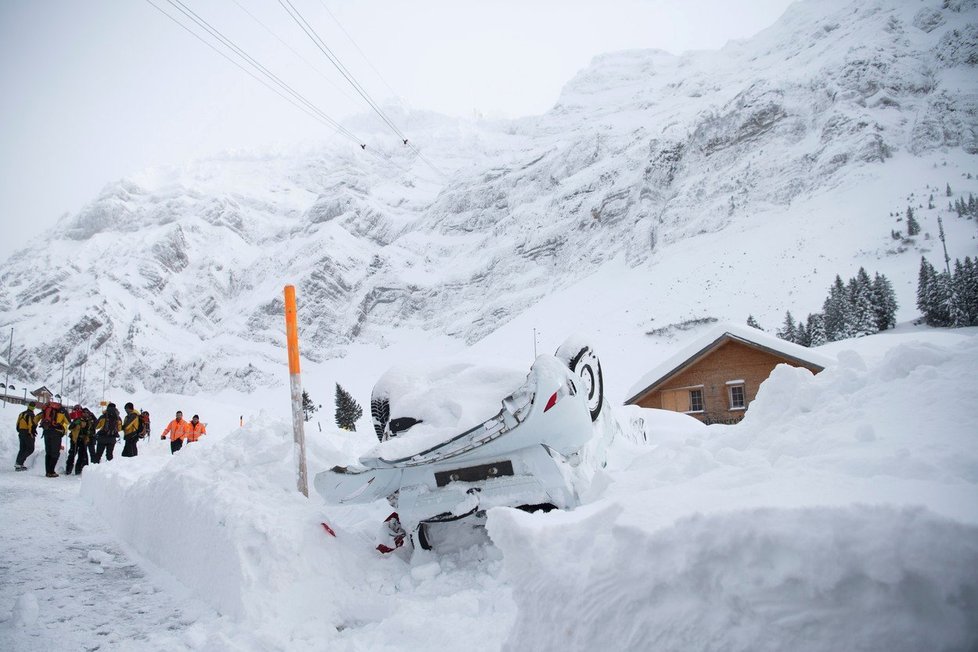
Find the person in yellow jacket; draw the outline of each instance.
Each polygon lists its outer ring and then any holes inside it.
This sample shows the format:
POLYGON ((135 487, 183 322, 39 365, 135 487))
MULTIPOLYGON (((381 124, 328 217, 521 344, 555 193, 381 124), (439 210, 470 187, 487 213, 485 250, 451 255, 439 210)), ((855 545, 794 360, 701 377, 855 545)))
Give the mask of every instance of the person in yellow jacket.
POLYGON ((118 440, 119 432, 121 428, 122 420, 114 403, 109 403, 106 408, 105 412, 98 418, 96 425, 96 438, 97 446, 94 461, 95 464, 100 464, 104 452, 107 461, 111 461, 113 457, 114 448, 118 440))
POLYGON ((69 420, 66 412, 60 403, 48 402, 41 412, 41 424, 45 446, 45 455, 46 477, 50 478, 59 477, 55 470, 60 454, 63 438, 67 432, 69 425, 69 420))
POLYGON ((182 448, 185 439, 187 438, 190 431, 190 423, 184 420, 182 411, 177 411, 175 417, 165 428, 161 434, 161 440, 166 440, 168 433, 170 437, 170 441, 171 455, 182 448))
POLYGON ((121 455, 124 457, 133 457, 138 455, 137 443, 143 429, 140 412, 136 410, 131 402, 125 404, 124 408, 126 412, 122 427, 124 446, 121 455))
POLYGON ((69 414, 71 420, 68 433, 70 441, 65 472, 67 476, 73 473, 80 475, 84 467, 89 463, 88 452, 88 430, 84 412, 82 407, 76 404, 69 414))
POLYGON ((27 409, 19 414, 17 419, 16 428, 19 438, 19 448, 15 463, 15 471, 24 471, 28 468, 24 465, 25 460, 35 451, 35 441, 38 422, 38 416, 34 413, 35 403, 31 402, 27 405, 27 409))
POLYGON ((187 436, 187 442, 189 443, 198 441, 201 436, 206 434, 206 424, 199 422, 199 415, 194 415, 190 422, 190 430, 187 436))

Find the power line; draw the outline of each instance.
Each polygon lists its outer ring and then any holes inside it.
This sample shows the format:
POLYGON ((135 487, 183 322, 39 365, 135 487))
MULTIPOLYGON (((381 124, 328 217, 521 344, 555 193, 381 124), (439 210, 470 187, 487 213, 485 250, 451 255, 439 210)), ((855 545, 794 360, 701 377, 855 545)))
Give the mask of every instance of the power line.
POLYGON ((313 42, 330 62, 351 85, 364 100, 398 136, 402 141, 406 146, 409 140, 386 115, 352 74, 342 63, 303 16, 290 0, 278 0, 279 3, 313 42))
POLYGON ((363 58, 368 65, 376 74, 381 81, 391 92, 395 99, 403 102, 396 91, 390 85, 381 73, 371 62, 361 48, 328 7, 325 0, 320 0, 320 3, 325 11, 336 24, 353 45, 363 58))
POLYGON ((366 144, 354 134, 333 119, 276 75, 252 57, 204 19, 195 13, 180 0, 166 0, 169 4, 178 10, 232 51, 302 104, 321 117, 341 133, 359 144, 362 149, 366 149, 366 144))
POLYGON ((351 102, 355 103, 356 99, 352 97, 336 83, 295 49, 286 41, 251 12, 237 0, 231 0, 235 4, 255 22, 271 35, 298 58, 321 77, 339 93, 351 102))
POLYGON ((448 177, 422 154, 419 150, 382 110, 362 85, 333 52, 290 0, 278 0, 279 3, 330 62, 351 85, 364 100, 393 131, 401 140, 403 144, 413 150, 420 160, 435 172, 444 178, 448 177))
POLYGON ((275 87, 235 60, 188 26, 150 0, 145 0, 155 9, 221 56, 280 97, 313 118, 356 143, 364 151, 382 164, 389 165, 409 175, 410 170, 398 164, 391 158, 383 156, 372 148, 367 148, 366 143, 323 111, 246 52, 217 29, 179 0, 167 0, 168 3, 203 30, 269 80, 275 83, 279 88, 275 87))
POLYGON ((155 4, 152 0, 145 0, 153 7, 162 14, 229 62, 237 67, 277 95, 289 102, 304 112, 311 117, 331 127, 333 126, 328 123, 278 90, 218 49, 184 24, 169 14, 163 9, 155 4))

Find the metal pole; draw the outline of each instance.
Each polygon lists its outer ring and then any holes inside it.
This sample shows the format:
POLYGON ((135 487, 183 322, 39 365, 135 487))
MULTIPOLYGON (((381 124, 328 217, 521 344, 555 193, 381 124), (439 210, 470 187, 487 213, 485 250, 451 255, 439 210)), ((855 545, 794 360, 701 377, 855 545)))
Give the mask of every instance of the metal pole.
POLYGON ((536 360, 537 356, 537 333, 536 328, 533 328, 533 342, 534 360, 536 360))
POLYGON ((91 339, 89 338, 87 343, 87 347, 85 357, 82 366, 81 372, 80 391, 80 395, 83 402, 85 398, 85 385, 87 366, 88 361, 91 349, 91 339))
POLYGON ((65 362, 66 360, 64 356, 62 359, 62 369, 60 385, 59 392, 62 398, 63 405, 67 403, 64 386, 65 366, 65 362))
POLYGON ((284 287, 285 301, 285 311, 292 409, 292 417, 294 437, 294 457, 297 473, 297 489, 308 498, 308 490, 302 400, 297 325, 297 314, 295 288, 291 284, 284 287))
POLYGON ((104 366, 103 383, 102 402, 105 403, 105 396, 107 380, 107 355, 108 351, 106 346, 104 361, 104 366))
POLYGON ((6 375, 4 385, 4 410, 7 403, 7 396, 8 390, 7 385, 9 385, 9 374, 11 362, 11 357, 13 333, 13 328, 11 328, 10 340, 8 346, 8 352, 6 360, 6 375))

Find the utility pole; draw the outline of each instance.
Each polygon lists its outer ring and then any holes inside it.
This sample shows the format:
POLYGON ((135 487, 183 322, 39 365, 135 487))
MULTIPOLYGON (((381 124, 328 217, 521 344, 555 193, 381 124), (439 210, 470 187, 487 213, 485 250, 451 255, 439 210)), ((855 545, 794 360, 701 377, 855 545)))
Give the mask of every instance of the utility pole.
POLYGON ((938 217, 939 233, 939 237, 942 243, 946 268, 949 277, 950 279, 951 274, 949 264, 950 259, 947 252, 944 229, 941 217, 938 217))
POLYGON ((82 364, 80 384, 80 399, 84 402, 85 389, 85 385, 87 366, 88 361, 91 349, 91 340, 89 337, 87 344, 86 354, 82 364))
POLYGON ((106 346, 104 361, 103 386, 102 399, 102 403, 105 404, 105 396, 107 380, 107 355, 108 351, 106 346))
POLYGON ((62 398, 62 402, 66 404, 68 402, 66 397, 64 385, 65 369, 66 357, 63 357, 62 360, 61 381, 60 382, 59 392, 62 398))
POLYGON ((536 360, 537 356, 537 331, 535 327, 533 329, 533 348, 534 360, 536 360))
POLYGON ((9 385, 9 374, 11 362, 11 357, 13 334, 13 328, 11 328, 10 340, 8 346, 8 351, 6 359, 6 375, 4 385, 4 410, 6 408, 8 391, 7 385, 9 385))
POLYGON ((950 315, 955 328, 964 325, 961 317, 957 294, 955 289, 953 276, 951 274, 949 262, 950 260, 947 250, 945 236, 942 219, 938 216, 939 233, 939 237, 942 243, 948 282, 949 300, 950 315))

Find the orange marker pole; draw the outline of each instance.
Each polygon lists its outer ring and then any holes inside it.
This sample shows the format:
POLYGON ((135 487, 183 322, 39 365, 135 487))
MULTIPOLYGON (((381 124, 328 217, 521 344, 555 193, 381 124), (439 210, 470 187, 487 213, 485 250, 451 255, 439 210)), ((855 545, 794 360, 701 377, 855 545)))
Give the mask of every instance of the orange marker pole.
POLYGON ((308 491, 306 457, 304 437, 304 424, 302 408, 302 393, 300 373, 297 321, 297 314, 295 288, 291 284, 284 287, 285 301, 285 311, 292 409, 292 418, 294 437, 294 456, 297 472, 297 486, 299 491, 308 497, 308 491))

